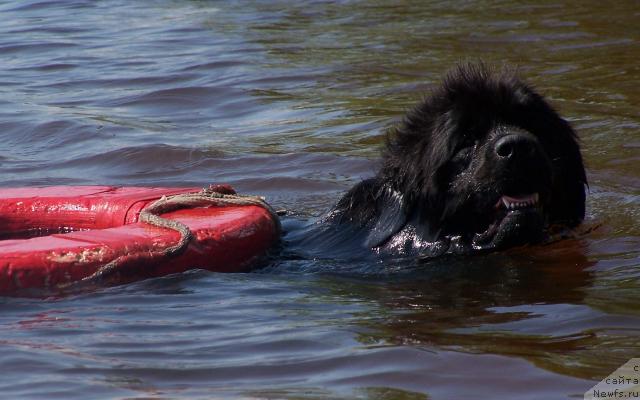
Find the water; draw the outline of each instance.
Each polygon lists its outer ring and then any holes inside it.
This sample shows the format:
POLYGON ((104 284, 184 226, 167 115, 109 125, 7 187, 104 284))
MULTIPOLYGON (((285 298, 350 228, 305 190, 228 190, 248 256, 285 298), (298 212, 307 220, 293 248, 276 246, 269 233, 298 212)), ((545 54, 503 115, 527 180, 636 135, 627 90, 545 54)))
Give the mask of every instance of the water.
POLYGON ((93 398, 438 399, 481 398, 505 399, 576 398, 640 351, 640 106, 639 6, 634 1, 527 4, 513 1, 471 2, 403 2, 359 1, 322 2, 92 1, 13 1, 0 2, 0 187, 65 184, 160 185, 204 185, 215 182, 232 183, 239 192, 265 194, 273 205, 293 212, 284 222, 289 229, 329 208, 349 186, 372 173, 385 130, 456 62, 466 60, 514 64, 574 125, 581 135, 590 183, 587 226, 601 226, 585 236, 544 247, 464 259, 445 259, 425 267, 414 260, 344 262, 337 258, 280 258, 254 274, 217 274, 198 271, 61 297, 0 299, 0 390, 3 398, 93 398))

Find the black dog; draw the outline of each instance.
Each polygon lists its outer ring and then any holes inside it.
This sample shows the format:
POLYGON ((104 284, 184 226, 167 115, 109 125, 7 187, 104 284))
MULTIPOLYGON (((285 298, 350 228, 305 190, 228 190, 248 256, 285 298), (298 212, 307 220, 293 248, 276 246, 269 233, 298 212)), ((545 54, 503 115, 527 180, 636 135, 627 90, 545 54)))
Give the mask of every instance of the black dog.
POLYGON ((567 121, 561 118, 543 98, 509 71, 494 72, 482 64, 460 66, 449 73, 442 84, 388 133, 381 168, 377 175, 356 185, 339 202, 323 223, 331 222, 335 232, 346 230, 349 241, 374 250, 399 254, 439 255, 445 252, 461 253, 505 248, 544 240, 551 225, 574 227, 584 219, 586 177, 576 135, 567 121))

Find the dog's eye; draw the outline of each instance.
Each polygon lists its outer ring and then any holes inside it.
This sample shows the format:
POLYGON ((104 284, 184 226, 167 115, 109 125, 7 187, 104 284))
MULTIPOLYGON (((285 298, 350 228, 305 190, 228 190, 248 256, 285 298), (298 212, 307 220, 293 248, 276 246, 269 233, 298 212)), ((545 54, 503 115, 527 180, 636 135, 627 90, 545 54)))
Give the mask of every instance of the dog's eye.
POLYGON ((477 143, 477 141, 470 139, 466 139, 465 141, 460 144, 457 148, 455 153, 456 155, 461 154, 467 154, 471 151, 473 150, 477 143))
POLYGON ((459 147, 458 147, 451 160, 453 163, 462 166, 466 166, 470 161, 472 157, 472 153, 476 143, 468 143, 470 144, 465 144, 459 147))

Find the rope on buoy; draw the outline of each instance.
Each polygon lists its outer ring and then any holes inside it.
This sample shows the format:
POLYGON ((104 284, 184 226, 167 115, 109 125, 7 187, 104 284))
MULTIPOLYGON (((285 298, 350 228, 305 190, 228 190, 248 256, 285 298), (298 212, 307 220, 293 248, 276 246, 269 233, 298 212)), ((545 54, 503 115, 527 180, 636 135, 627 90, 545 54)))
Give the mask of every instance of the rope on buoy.
POLYGON ((261 207, 268 211, 275 222, 276 222, 278 231, 281 229, 277 212, 267 203, 263 197, 250 195, 227 194, 216 191, 209 188, 204 188, 201 192, 195 193, 180 194, 167 197, 165 196, 143 209, 139 216, 139 220, 153 226, 175 230, 182 236, 176 245, 166 248, 163 252, 163 256, 169 256, 180 253, 186 248, 192 237, 192 233, 186 225, 178 221, 161 217, 160 215, 168 212, 187 207, 219 206, 249 206, 251 205, 261 207))
MULTIPOLYGON (((160 252, 163 257, 169 257, 181 254, 188 246, 194 235, 188 226, 178 221, 161 217, 162 214, 184 208, 194 207, 255 206, 261 207, 268 211, 276 225, 277 232, 282 230, 277 212, 268 204, 262 196, 248 195, 240 195, 222 186, 222 190, 215 186, 211 186, 196 193, 188 193, 162 197, 146 207, 140 212, 139 221, 156 227, 174 230, 180 234, 180 238, 176 244, 165 248, 160 252)), ((101 279, 116 271, 125 256, 120 256, 101 267, 90 275, 75 283, 84 283, 101 279)), ((62 285, 63 288, 73 283, 62 285)))

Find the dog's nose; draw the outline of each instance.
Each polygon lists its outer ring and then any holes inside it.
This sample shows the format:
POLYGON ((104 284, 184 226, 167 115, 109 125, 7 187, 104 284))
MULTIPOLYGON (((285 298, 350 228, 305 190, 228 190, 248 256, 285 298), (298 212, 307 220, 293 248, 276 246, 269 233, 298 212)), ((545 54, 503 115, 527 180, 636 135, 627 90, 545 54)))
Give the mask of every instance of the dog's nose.
POLYGON ((515 133, 517 134, 507 134, 498 139, 495 144, 495 152, 499 158, 511 159, 515 159, 524 157, 528 157, 534 154, 538 146, 536 139, 530 135, 521 134, 515 133))

